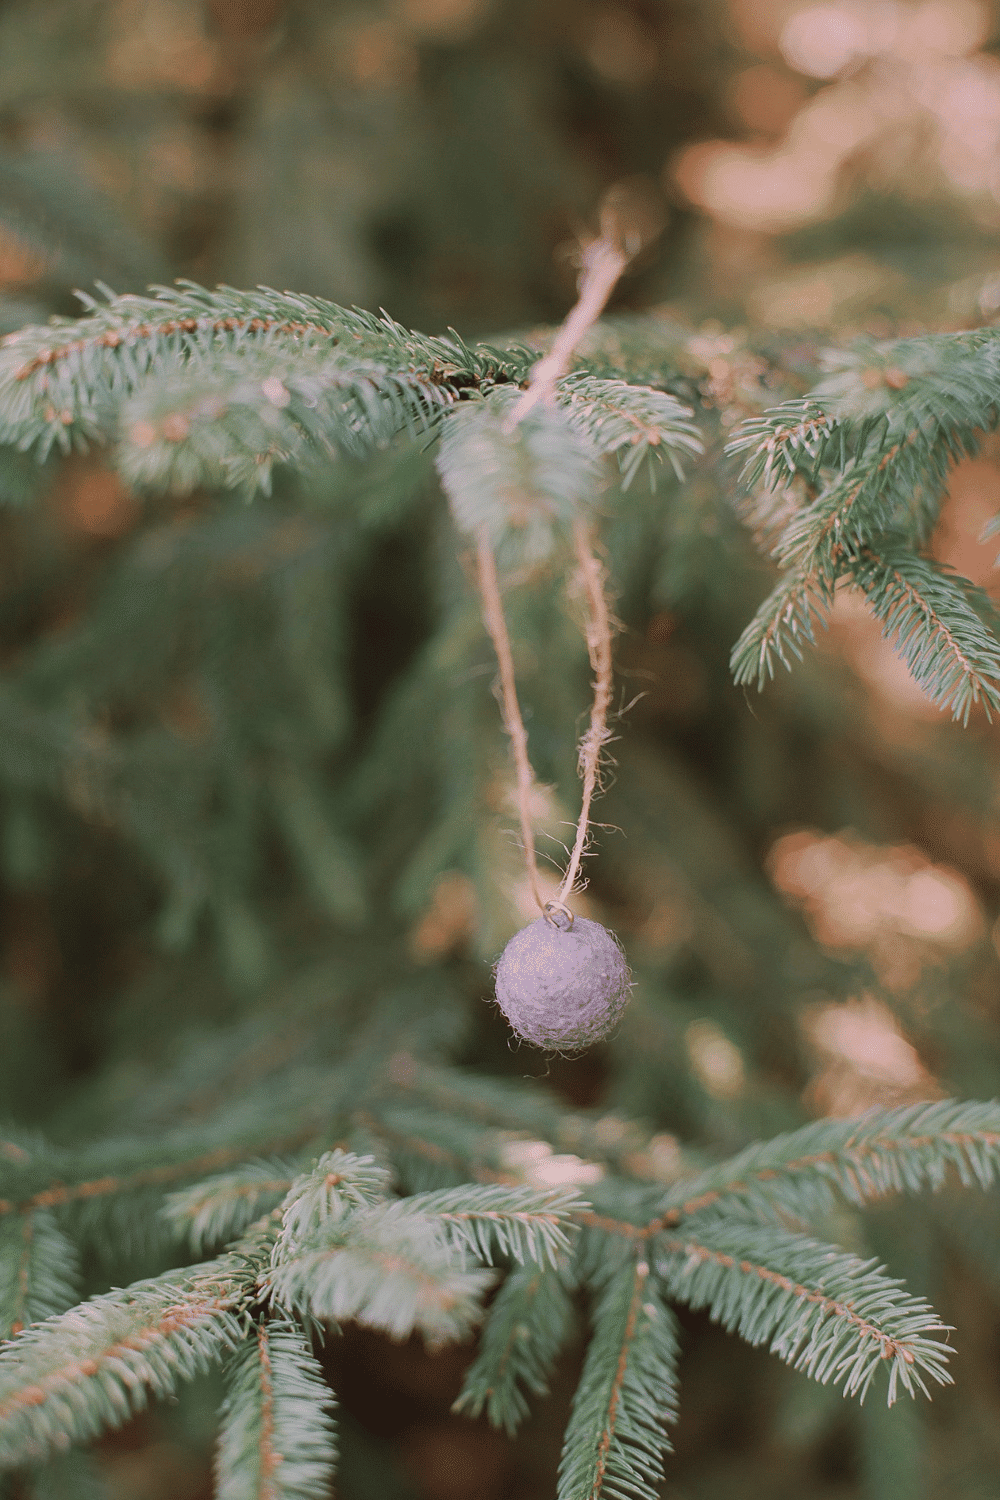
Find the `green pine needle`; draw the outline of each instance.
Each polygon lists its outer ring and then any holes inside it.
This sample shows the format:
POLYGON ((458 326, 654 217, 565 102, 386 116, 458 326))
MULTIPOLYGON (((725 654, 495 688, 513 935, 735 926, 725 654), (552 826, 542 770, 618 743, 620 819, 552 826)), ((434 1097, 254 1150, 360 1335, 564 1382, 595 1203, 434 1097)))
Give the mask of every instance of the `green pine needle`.
POLYGON ((195 1254, 201 1254, 206 1247, 223 1243, 238 1236, 265 1210, 281 1200, 292 1186, 294 1172, 286 1162, 249 1162, 231 1171, 210 1177, 193 1186, 168 1195, 160 1212, 177 1232, 187 1238, 195 1254))
POLYGON ((558 1500, 655 1500, 664 1471, 663 1456, 670 1446, 666 1428, 676 1418, 678 1346, 675 1315, 663 1302, 645 1261, 630 1261, 613 1273, 599 1294, 593 1317, 593 1332, 565 1436, 559 1474, 558 1500))
POLYGON ((76 1248, 60 1227, 51 1208, 36 1207, 0 1218, 0 1340, 8 1338, 30 1324, 62 1311, 75 1301, 78 1272, 76 1248))
POLYGON ((996 616, 991 602, 982 591, 935 562, 898 545, 862 555, 852 574, 852 582, 863 591, 871 608, 913 676, 934 703, 951 710, 952 717, 967 724, 973 706, 981 704, 990 718, 990 709, 1000 710, 1000 640, 992 627, 996 616))
POLYGON ((312 1500, 328 1493, 337 1458, 333 1412, 334 1400, 317 1361, 296 1324, 272 1319, 253 1326, 250 1334, 226 1363, 226 1395, 214 1470, 217 1500, 312 1500))
POLYGON ((236 1267, 218 1263, 171 1271, 157 1278, 94 1298, 26 1330, 0 1348, 0 1466, 36 1462, 61 1444, 88 1441, 110 1426, 118 1426, 143 1407, 149 1396, 165 1397, 180 1383, 202 1373, 242 1340, 236 1310, 243 1294, 236 1267))
POLYGON ((276 1306, 324 1320, 339 1322, 350 1319, 402 1339, 419 1330, 433 1346, 464 1338, 482 1318, 481 1299, 496 1278, 492 1271, 467 1269, 458 1261, 450 1239, 435 1219, 398 1217, 390 1219, 376 1212, 357 1212, 342 1222, 332 1222, 295 1252, 276 1259, 262 1281, 262 1288, 276 1306))
POLYGON ((684 480, 683 459, 700 456, 705 450, 698 429, 691 420, 694 411, 668 393, 630 384, 622 380, 600 379, 581 373, 565 378, 557 387, 557 397, 567 411, 571 425, 601 453, 616 455, 622 479, 622 488, 627 489, 644 462, 653 458, 669 459, 678 480, 684 480))
POLYGON ((929 336, 887 344, 862 343, 854 350, 827 358, 831 372, 806 399, 789 402, 742 425, 727 451, 744 456, 743 484, 765 492, 748 506, 764 533, 782 521, 772 552, 787 574, 733 649, 732 666, 737 682, 762 684, 773 675, 775 663, 798 655, 841 578, 861 588, 922 689, 966 723, 973 705, 999 706, 1000 650, 986 596, 920 554, 934 530, 953 464, 977 451, 981 433, 999 421, 1000 339, 993 329, 970 334, 929 336), (791 485, 784 502, 778 503, 780 488, 791 485))
POLYGON ((530 351, 466 345, 459 337, 433 338, 405 329, 387 317, 342 308, 321 299, 262 288, 246 293, 222 286, 211 292, 187 281, 149 297, 108 295, 107 303, 84 297, 89 316, 20 330, 0 350, 0 441, 44 454, 54 447, 64 452, 116 438, 122 432, 122 409, 147 389, 153 405, 132 407, 132 424, 163 424, 127 463, 145 483, 180 485, 201 474, 194 482, 237 483, 254 478, 246 440, 273 425, 266 443, 255 450, 265 471, 285 440, 297 444, 296 433, 369 447, 362 428, 368 419, 386 434, 384 394, 395 418, 423 423, 431 407, 454 400, 459 390, 494 380, 521 380, 530 366, 530 351), (227 447, 223 429, 235 423, 244 446, 227 447), (328 392, 343 389, 347 403, 338 414, 328 392), (228 419, 213 436, 213 412, 228 419), (173 453, 158 443, 183 444, 173 453))
POLYGON ((832 592, 826 584, 810 575, 795 571, 784 577, 761 606, 734 646, 730 658, 730 667, 737 685, 756 683, 759 691, 774 677, 779 661, 788 671, 792 669, 792 658, 802 661, 803 645, 815 645, 817 626, 825 626, 827 612, 832 604, 832 592))
POLYGON ((389 1171, 372 1156, 359 1156, 339 1149, 323 1154, 312 1169, 296 1178, 287 1193, 282 1207, 282 1226, 275 1252, 275 1259, 279 1260, 295 1252, 298 1246, 328 1226, 336 1224, 360 1208, 369 1208, 384 1199, 388 1192, 391 1178, 389 1171))
POLYGON ((865 1262, 838 1249, 778 1228, 718 1218, 705 1220, 660 1239, 655 1266, 667 1292, 696 1309, 707 1306, 713 1319, 754 1345, 765 1344, 786 1363, 824 1384, 830 1381, 863 1400, 880 1369, 888 1368, 888 1404, 893 1404, 901 1388, 913 1396, 918 1389, 929 1395, 927 1379, 942 1385, 953 1383, 946 1367, 948 1345, 927 1335, 947 1332, 927 1303, 907 1293, 899 1281, 885 1276, 875 1260, 865 1262))
POLYGON ((746 455, 740 479, 749 490, 760 485, 769 490, 802 475, 814 482, 821 468, 846 457, 844 429, 814 396, 787 401, 757 417, 744 422, 726 446, 726 453, 731 456, 746 455))
POLYGON ((656 1204, 656 1214, 669 1224, 700 1213, 813 1216, 825 1213, 839 1200, 859 1206, 897 1192, 939 1191, 953 1172, 964 1187, 990 1188, 1000 1176, 1000 1104, 946 1100, 875 1111, 857 1118, 819 1120, 793 1131, 750 1146, 733 1158, 677 1183, 656 1204))

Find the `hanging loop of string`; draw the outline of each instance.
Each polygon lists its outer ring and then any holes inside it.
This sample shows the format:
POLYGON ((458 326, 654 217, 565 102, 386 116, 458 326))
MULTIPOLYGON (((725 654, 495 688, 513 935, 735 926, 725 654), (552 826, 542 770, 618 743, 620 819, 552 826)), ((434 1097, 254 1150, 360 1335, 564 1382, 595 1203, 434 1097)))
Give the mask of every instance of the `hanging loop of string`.
POLYGON ((517 801, 523 850, 533 896, 544 915, 546 902, 539 877, 535 847, 531 802, 534 776, 528 753, 528 742, 518 700, 512 650, 502 603, 495 559, 488 529, 484 525, 477 538, 477 578, 483 605, 484 622, 494 647, 499 667, 498 693, 504 725, 511 742, 516 774, 517 801))
POLYGON ((605 587, 605 570, 594 553, 590 529, 579 517, 573 524, 574 547, 586 605, 585 635, 591 666, 595 674, 590 724, 578 748, 578 766, 583 782, 582 803, 569 862, 556 898, 560 903, 573 891, 587 843, 591 803, 600 783, 600 768, 603 749, 611 734, 607 723, 613 688, 612 665, 612 628, 605 587))
MULTIPOLYGON (((575 918, 565 899, 573 893, 587 845, 590 810, 595 791, 599 788, 602 750, 610 736, 607 722, 612 692, 612 628, 605 590, 605 570, 594 552, 590 526, 578 516, 573 522, 573 542, 579 582, 585 605, 585 636, 594 679, 590 725, 579 746, 578 764, 583 783, 582 804, 567 868, 555 897, 546 899, 539 879, 531 806, 534 775, 528 752, 528 741, 518 701, 513 658, 491 540, 485 525, 477 537, 477 571, 486 628, 493 643, 499 666, 498 692, 504 724, 511 742, 516 774, 517 801, 523 850, 532 894, 547 922, 560 927, 559 914, 571 929, 575 918)), ((529 384, 512 411, 507 431, 511 433, 537 403, 554 401, 556 382, 568 373, 575 348, 598 317, 631 256, 607 233, 584 249, 578 299, 557 334, 550 351, 533 368, 529 384)))

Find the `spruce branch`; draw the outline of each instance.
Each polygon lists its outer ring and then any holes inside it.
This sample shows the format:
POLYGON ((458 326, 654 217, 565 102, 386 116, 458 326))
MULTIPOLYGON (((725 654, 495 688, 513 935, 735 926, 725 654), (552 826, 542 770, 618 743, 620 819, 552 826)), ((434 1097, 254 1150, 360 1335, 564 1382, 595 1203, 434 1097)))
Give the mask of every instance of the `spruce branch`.
POLYGON ((338 1148, 323 1155, 312 1169, 296 1178, 283 1200, 281 1216, 281 1232, 274 1250, 275 1263, 293 1254, 299 1245, 329 1225, 335 1225, 358 1209, 371 1207, 384 1199, 389 1191, 390 1172, 372 1156, 359 1156, 338 1148))
POLYGON ((879 463, 888 454, 915 453, 944 473, 950 463, 975 450, 978 432, 992 428, 997 420, 996 376, 1000 347, 995 330, 983 329, 971 334, 943 334, 879 343, 860 341, 851 351, 828 351, 823 358, 827 373, 806 397, 789 400, 743 423, 727 444, 726 453, 745 458, 740 480, 749 488, 761 484, 768 488, 800 475, 814 485, 825 468, 843 472, 852 464, 879 463))
POLYGON ((442 1226, 432 1219, 390 1220, 370 1211, 354 1213, 341 1223, 333 1222, 293 1253, 275 1261, 261 1280, 262 1289, 275 1305, 322 1320, 353 1320, 403 1339, 418 1330, 434 1346, 463 1338, 482 1318, 481 1298, 496 1278, 492 1271, 465 1269, 456 1259, 454 1248, 442 1226))
POLYGON ((154 378, 119 405, 107 438, 118 436, 116 463, 123 477, 132 487, 187 493, 198 487, 238 489, 247 495, 270 492, 274 467, 280 464, 303 468, 312 461, 342 453, 358 458, 387 446, 398 433, 425 433, 453 399, 450 393, 432 383, 376 363, 308 349, 290 351, 262 346, 204 360, 163 361, 154 378))
POLYGON ((757 417, 746 420, 726 445, 725 454, 735 457, 746 454, 739 479, 748 490, 759 486, 771 490, 801 475, 814 484, 822 468, 834 464, 842 467, 849 455, 846 445, 847 431, 814 395, 787 401, 757 417))
MULTIPOLYGON (((179 1160, 136 1168, 133 1155, 125 1161, 113 1147, 108 1154, 118 1171, 87 1171, 96 1163, 87 1160, 88 1153, 51 1153, 57 1159, 33 1162, 33 1178, 43 1176, 38 1167, 48 1167, 49 1185, 21 1196, 16 1190, 21 1184, 7 1182, 6 1187, 11 1196, 0 1199, 0 1218, 33 1210, 52 1208, 63 1209, 86 1205, 98 1200, 138 1195, 147 1189, 155 1189, 188 1176, 195 1176, 206 1169, 239 1159, 244 1153, 237 1147, 224 1147, 202 1153, 193 1152, 179 1160)), ((138 1143, 130 1143, 136 1155, 138 1143)))
POLYGON ((483 1219, 491 1228, 478 1230, 455 1210, 462 1203, 475 1207, 475 1189, 467 1188, 464 1195, 429 1195, 427 1202, 443 1204, 445 1211, 424 1211, 422 1199, 385 1201, 390 1174, 372 1157, 359 1157, 338 1149, 322 1158, 315 1169, 295 1183, 281 1210, 281 1229, 271 1249, 270 1268, 261 1277, 261 1287, 274 1304, 321 1319, 353 1319, 403 1338, 417 1328, 434 1344, 464 1336, 481 1317, 480 1297, 494 1279, 491 1272, 465 1269, 465 1246, 480 1240, 497 1239, 505 1248, 558 1249, 566 1242, 558 1211, 549 1213, 550 1195, 494 1194, 484 1204, 483 1219), (529 1224, 516 1216, 528 1201, 537 1211, 537 1221, 529 1224), (507 1218, 495 1209, 499 1201, 507 1205, 507 1218))
POLYGON ((883 453, 876 444, 874 453, 848 460, 841 472, 832 478, 815 500, 793 513, 772 551, 782 567, 817 576, 829 589, 867 545, 876 545, 880 537, 895 526, 910 533, 914 541, 924 541, 936 516, 948 471, 928 475, 930 453, 923 443, 919 454, 899 443, 883 453))
POLYGON ((1000 709, 1000 641, 991 626, 996 618, 992 603, 984 592, 934 561, 896 544, 863 554, 851 575, 852 582, 863 591, 872 610, 915 679, 935 704, 950 709, 953 717, 967 724, 973 705, 982 704, 989 719, 991 709, 1000 709))
MULTIPOLYGON (((222 381, 224 391, 238 388, 237 371, 255 369, 259 383, 272 378, 283 384, 283 372, 294 380, 296 370, 304 377, 299 393, 286 386, 292 406, 306 428, 317 425, 308 403, 323 390, 322 370, 382 371, 401 402, 408 390, 418 392, 418 407, 452 402, 465 389, 520 379, 527 373, 531 352, 512 346, 508 351, 484 345, 471 348, 458 337, 432 338, 404 329, 388 317, 347 310, 323 300, 265 289, 244 292, 218 287, 214 292, 184 281, 151 297, 108 293, 107 302, 83 298, 90 315, 45 326, 23 328, 0 345, 0 441, 43 454, 53 447, 67 453, 71 448, 107 441, 119 432, 119 411, 147 388, 151 393, 173 377, 180 396, 185 372, 225 371, 228 363, 230 375, 222 381)), ((219 399, 218 385, 212 393, 196 396, 193 410, 160 413, 179 433, 183 421, 211 423, 208 412, 198 412, 198 401, 219 399)), ((363 385, 355 393, 362 411, 378 414, 363 385)), ((179 483, 193 467, 189 456, 173 477, 179 483)), ((350 418, 338 430, 350 442, 350 418)), ((163 483, 163 465, 151 476, 163 483)), ((200 437, 214 455, 209 434, 200 437)), ((268 415, 255 397, 259 417, 268 415)), ((141 474, 149 471, 132 455, 141 474)))
POLYGON ((52 1209, 34 1208, 0 1219, 0 1341, 22 1332, 25 1326, 62 1311, 75 1301, 78 1271, 76 1250, 59 1225, 52 1209))
POLYGON ((594 1313, 592 1335, 565 1436, 559 1474, 558 1500, 656 1500, 658 1482, 663 1479, 663 1455, 670 1448, 666 1428, 676 1417, 678 1345, 675 1316, 660 1297, 646 1261, 630 1259, 612 1274, 600 1293, 594 1313))
POLYGON ((215 1466, 217 1500, 310 1500, 327 1493, 336 1462, 335 1426, 331 1413, 335 1400, 300 1329, 291 1322, 275 1319, 259 1322, 227 1362, 225 1398, 215 1466))
POLYGON ((917 1193, 927 1188, 939 1192, 953 1173, 964 1187, 990 1188, 1000 1177, 1000 1104, 947 1100, 873 1111, 859 1118, 818 1120, 794 1131, 751 1145, 734 1157, 695 1176, 682 1179, 658 1200, 656 1218, 647 1227, 647 1233, 709 1211, 720 1216, 781 1213, 802 1217, 824 1213, 840 1200, 859 1206, 893 1193, 917 1193))
POLYGON ((295 1174, 293 1169, 286 1161, 247 1162, 232 1171, 207 1178, 195 1185, 168 1195, 160 1212, 177 1233, 187 1238, 195 1254, 200 1254, 209 1246, 224 1243, 242 1233, 263 1211, 282 1199, 292 1186, 295 1174))
POLYGON ((497 1256, 513 1259, 520 1264, 531 1262, 556 1268, 571 1249, 572 1217, 587 1206, 574 1190, 465 1184, 460 1187, 416 1194, 386 1204, 367 1216, 370 1222, 379 1217, 386 1226, 416 1217, 433 1219, 445 1227, 455 1247, 492 1266, 497 1256))
POLYGON ((795 571, 785 575, 762 604, 733 647, 730 659, 730 667, 737 685, 756 683, 759 691, 774 677, 777 661, 791 671, 793 658, 802 661, 803 644, 815 645, 817 625, 826 625, 826 611, 833 605, 832 589, 823 581, 808 573, 795 571))
POLYGON ((242 1341, 237 1311, 245 1290, 240 1278, 241 1263, 235 1261, 170 1271, 159 1277, 92 1299, 26 1330, 0 1348, 0 1466, 36 1462, 54 1447, 95 1438, 106 1426, 117 1426, 144 1406, 149 1395, 169 1395, 179 1383, 200 1374, 242 1341))
MULTIPOLYGON (((789 666, 788 653, 797 654, 800 640, 812 640, 813 599, 829 604, 836 581, 845 576, 862 587, 917 679, 935 701, 966 722, 973 703, 996 706, 995 674, 1000 651, 984 621, 990 615, 980 594, 918 555, 934 528, 953 464, 977 451, 981 432, 995 427, 1000 416, 997 388, 1000 344, 994 329, 971 334, 931 336, 859 348, 827 359, 831 372, 803 401, 789 402, 743 425, 727 451, 745 456, 743 482, 768 489, 798 477, 819 492, 806 503, 795 505, 775 543, 773 553, 788 574, 733 650, 732 664, 738 683, 772 676, 775 656, 789 666)), ((765 516, 773 510, 764 499, 759 508, 765 516)))
POLYGON ((865 1396, 880 1367, 889 1366, 888 1403, 893 1404, 901 1388, 912 1396, 918 1389, 930 1395, 925 1378, 942 1385, 953 1383, 946 1368, 947 1344, 928 1335, 947 1332, 927 1303, 907 1292, 900 1281, 885 1276, 875 1260, 865 1261, 837 1249, 782 1229, 717 1218, 703 1220, 677 1234, 666 1234, 657 1240, 656 1269, 668 1294, 696 1309, 707 1306, 713 1319, 754 1345, 767 1343, 771 1351, 798 1370, 823 1383, 843 1384, 844 1395, 865 1396))
POLYGON ((513 1435, 530 1410, 525 1391, 541 1396, 548 1394, 548 1376, 572 1325, 574 1315, 573 1298, 564 1273, 527 1262, 511 1271, 493 1302, 480 1338, 478 1353, 466 1373, 462 1390, 452 1409, 476 1417, 485 1410, 490 1423, 513 1435))
POLYGON ((815 628, 832 604, 834 583, 841 576, 863 591, 872 610, 919 684, 935 704, 950 709, 953 717, 967 724, 973 705, 982 704, 987 714, 1000 707, 1000 642, 991 626, 996 614, 984 591, 896 540, 882 537, 849 557, 843 548, 835 549, 817 571, 795 567, 777 585, 733 647, 730 663, 737 684, 756 682, 759 689, 774 676, 776 659, 790 669, 792 656, 801 661, 803 643, 815 644, 815 628))
POLYGON ((942 441, 956 440, 956 457, 966 434, 992 429, 1000 412, 996 384, 1000 345, 995 328, 986 327, 969 332, 922 335, 906 339, 886 341, 858 340, 850 350, 829 350, 822 357, 826 372, 811 394, 838 421, 846 425, 859 448, 877 423, 882 425, 888 444, 923 428, 942 441))
POLYGON ((556 388, 557 401, 567 410, 572 427, 586 437, 597 451, 617 457, 623 490, 629 487, 645 460, 668 458, 679 481, 684 479, 682 459, 701 455, 705 450, 697 426, 692 422, 693 410, 670 394, 618 380, 597 378, 582 372, 564 378, 556 388))
POLYGON ((26 1162, 0 1163, 0 1225, 8 1215, 53 1208, 73 1229, 74 1235, 103 1244, 110 1240, 147 1239, 154 1228, 166 1229, 166 1223, 158 1214, 164 1189, 243 1162, 261 1152, 292 1150, 315 1138, 322 1116, 315 1103, 316 1079, 303 1080, 301 1110, 305 1118, 295 1127, 293 1111, 285 1107, 285 1119, 293 1128, 275 1138, 262 1130, 259 1119, 238 1108, 223 1112, 204 1127, 180 1128, 160 1136, 104 1140, 73 1151, 46 1145, 32 1154, 26 1162))

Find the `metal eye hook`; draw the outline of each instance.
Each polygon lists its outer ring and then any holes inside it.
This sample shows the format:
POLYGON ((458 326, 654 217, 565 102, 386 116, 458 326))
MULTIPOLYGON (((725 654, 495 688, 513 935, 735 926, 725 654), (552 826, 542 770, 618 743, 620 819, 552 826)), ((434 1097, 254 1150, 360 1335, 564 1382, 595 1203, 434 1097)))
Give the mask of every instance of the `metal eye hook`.
POLYGON ((563 902, 556 900, 550 900, 545 903, 543 909, 543 918, 559 931, 571 931, 574 923, 574 914, 563 902), (564 929, 552 914, 554 912, 562 913, 567 919, 567 925, 564 929))

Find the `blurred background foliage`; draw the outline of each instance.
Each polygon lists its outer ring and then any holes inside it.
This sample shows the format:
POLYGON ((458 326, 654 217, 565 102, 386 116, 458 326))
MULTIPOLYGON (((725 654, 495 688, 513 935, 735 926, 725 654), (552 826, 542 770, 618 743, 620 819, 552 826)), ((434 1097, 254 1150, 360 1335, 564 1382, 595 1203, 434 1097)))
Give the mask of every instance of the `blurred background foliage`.
MULTIPOLYGON (((486 996, 489 960, 529 909, 508 835, 503 747, 484 682, 492 670, 464 586, 421 453, 326 478, 280 508, 137 500, 95 457, 35 467, 9 451, 1 456, 0 685, 0 1098, 4 1113, 65 1139, 198 1116, 233 1071, 241 1082, 301 1053, 396 974, 449 994, 442 1045, 470 1068, 542 1079, 628 1148, 630 1115, 645 1122, 633 1169, 668 1179, 679 1137, 713 1153, 808 1118, 923 1098, 1000 1093, 1000 740, 984 719, 962 733, 927 703, 864 610, 842 598, 818 655, 759 701, 731 688, 727 652, 768 583, 732 505, 735 477, 715 456, 685 490, 629 500, 656 509, 660 549, 651 561, 621 507, 608 534, 625 631, 618 647, 623 720, 616 779, 599 814, 610 824, 586 899, 619 930, 642 982, 619 1039, 575 1062, 512 1054, 486 996), (451 754, 416 756, 402 779, 397 728, 407 718, 451 754), (464 647, 453 660, 426 655, 443 622, 464 647), (264 764, 279 741, 293 770, 272 777, 264 764), (493 775, 485 804, 469 767, 493 775)), ((296 289, 474 338, 558 321, 574 293, 573 247, 610 187, 638 183, 666 225, 611 309, 662 308, 664 356, 723 429, 759 407, 773 364, 783 369, 778 396, 809 383, 819 347, 845 338, 975 326, 1000 310, 1000 65, 995 10, 983 0, 288 0, 8 0, 0 9, 0 314, 4 329, 74 311, 73 289, 102 281, 121 293, 174 277, 296 289)), ((837 1225, 839 1239, 883 1255, 956 1326, 958 1384, 927 1409, 857 1410, 689 1315, 677 1457, 666 1493, 680 1500, 828 1500, 995 1496, 1000 1465, 1000 1217, 983 1209, 957 1251, 933 1202, 837 1225)), ((342 1496, 447 1500, 548 1496, 580 1350, 516 1443, 450 1412, 469 1349, 434 1354, 350 1330, 326 1352, 343 1404, 342 1496)), ((67 1496, 99 1483, 116 1500, 207 1500, 216 1388, 207 1382, 98 1445, 98 1470, 65 1480, 67 1496)), ((587 686, 559 601, 519 599, 513 628, 551 648, 524 683, 543 776, 559 783, 552 828, 573 804, 572 741, 587 686)), ((995 545, 978 540, 1000 494, 997 450, 989 444, 956 472, 934 551, 993 591, 995 545)), ((607 357, 655 360, 620 328, 607 357)))

